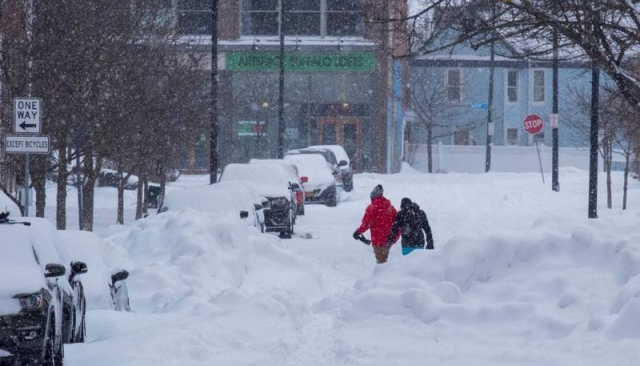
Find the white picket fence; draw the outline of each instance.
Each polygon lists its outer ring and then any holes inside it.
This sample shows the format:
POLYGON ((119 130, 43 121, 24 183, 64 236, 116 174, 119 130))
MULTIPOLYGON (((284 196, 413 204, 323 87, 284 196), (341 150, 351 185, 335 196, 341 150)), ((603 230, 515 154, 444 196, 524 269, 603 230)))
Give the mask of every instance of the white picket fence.
MULTIPOLYGON (((544 172, 551 172, 552 166, 552 148, 539 144, 540 160, 535 145, 530 146, 491 146, 491 172, 540 172, 540 163, 544 172)), ((432 155, 433 172, 485 173, 486 155, 486 145, 449 145, 435 144, 432 148, 432 155)), ((589 148, 565 148, 559 148, 559 167, 574 167, 580 169, 589 170, 589 148)), ((427 144, 405 144, 404 160, 408 162, 414 169, 424 172, 428 172, 427 144)), ((624 158, 618 154, 614 154, 613 170, 624 170, 624 158)), ((603 168, 603 160, 599 153, 599 169, 603 168)), ((632 163, 632 170, 636 165, 632 163)))

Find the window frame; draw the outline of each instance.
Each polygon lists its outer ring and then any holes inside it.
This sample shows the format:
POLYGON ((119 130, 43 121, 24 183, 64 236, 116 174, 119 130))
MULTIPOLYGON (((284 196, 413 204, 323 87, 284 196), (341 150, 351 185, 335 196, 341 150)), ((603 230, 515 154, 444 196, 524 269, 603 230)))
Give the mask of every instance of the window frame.
POLYGON ((531 69, 531 103, 534 105, 544 105, 547 103, 546 82, 546 70, 541 68, 531 69), (536 92, 537 88, 539 88, 536 84, 536 73, 542 73, 542 100, 536 100, 536 92))
POLYGON ((445 77, 444 84, 446 92, 446 99, 447 103, 454 105, 459 105, 463 103, 463 90, 462 86, 463 68, 445 68, 445 77), (458 92, 458 99, 454 100, 450 98, 449 89, 456 87, 449 84, 450 78, 450 71, 458 71, 458 82, 457 86, 458 92))
POLYGON ((514 69, 506 69, 505 72, 505 104, 510 105, 514 105, 519 103, 520 95, 519 91, 520 83, 520 76, 518 70, 514 69), (511 74, 515 74, 515 85, 510 85, 509 80, 511 74), (515 92, 515 100, 511 102, 509 91, 513 89, 515 92))
MULTIPOLYGON (((354 38, 364 38, 365 33, 364 26, 364 1, 360 0, 360 11, 339 11, 333 10, 329 11, 327 0, 319 0, 320 4, 320 8, 318 12, 320 17, 320 25, 319 34, 305 35, 300 35, 306 37, 318 37, 323 38, 327 37, 332 38, 341 38, 345 37, 354 38), (359 18, 362 23, 360 31, 356 34, 334 35, 329 35, 329 29, 328 18, 329 13, 359 14, 359 18)), ((271 34, 261 35, 245 33, 243 22, 246 13, 273 13, 273 11, 267 11, 263 10, 257 11, 247 11, 243 9, 243 4, 244 0, 240 0, 238 5, 240 9, 239 14, 239 18, 240 32, 241 36, 252 37, 256 37, 260 36, 267 37, 271 36, 275 37, 280 35, 282 31, 282 22, 280 10, 283 0, 277 0, 277 7, 275 11, 277 14, 277 34, 271 34)), ((315 11, 292 11, 296 13, 315 13, 315 11)), ((355 29, 358 30, 357 24, 355 29)), ((298 34, 290 34, 297 36, 298 34)))
POLYGON ((508 127, 506 128, 505 137, 505 142, 506 146, 518 146, 519 144, 519 134, 520 128, 508 127), (510 131, 515 131, 515 138, 514 143, 511 143, 511 140, 509 134, 510 131))

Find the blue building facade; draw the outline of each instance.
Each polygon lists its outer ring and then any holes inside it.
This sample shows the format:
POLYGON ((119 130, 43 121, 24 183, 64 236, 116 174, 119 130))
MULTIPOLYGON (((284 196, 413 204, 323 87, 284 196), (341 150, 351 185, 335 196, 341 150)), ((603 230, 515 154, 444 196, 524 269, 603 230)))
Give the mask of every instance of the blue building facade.
MULTIPOLYGON (((433 53, 413 59, 410 63, 410 74, 412 99, 411 106, 418 118, 408 125, 408 140, 413 143, 427 143, 427 129, 431 128, 432 143, 460 145, 486 144, 488 134, 492 134, 492 144, 497 145, 527 146, 536 143, 551 145, 552 84, 553 76, 551 59, 525 59, 506 42, 495 42, 494 62, 490 62, 490 46, 474 48, 468 45, 459 45, 454 48, 433 53), (533 136, 526 132, 523 126, 524 117, 531 114, 538 114, 544 122, 544 127, 540 134, 533 136), (489 101, 490 70, 492 63, 494 68, 493 87, 493 102, 492 125, 488 119, 489 101)), ((583 61, 561 61, 559 65, 558 83, 559 87, 559 146, 564 147, 588 147, 589 111, 589 102, 591 86, 591 74, 590 63, 583 61)))

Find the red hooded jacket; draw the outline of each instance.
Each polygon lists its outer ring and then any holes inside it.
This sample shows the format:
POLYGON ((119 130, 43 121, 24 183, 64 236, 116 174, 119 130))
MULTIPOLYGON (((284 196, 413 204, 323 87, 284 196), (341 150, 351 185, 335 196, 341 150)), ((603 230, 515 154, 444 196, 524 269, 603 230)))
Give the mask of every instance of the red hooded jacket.
MULTIPOLYGON (((396 215, 396 209, 394 208, 389 200, 381 196, 374 198, 371 203, 366 209, 361 226, 356 231, 362 234, 369 229, 371 230, 371 241, 373 246, 385 246, 396 215)), ((399 235, 396 236, 395 240, 397 240, 399 235)))

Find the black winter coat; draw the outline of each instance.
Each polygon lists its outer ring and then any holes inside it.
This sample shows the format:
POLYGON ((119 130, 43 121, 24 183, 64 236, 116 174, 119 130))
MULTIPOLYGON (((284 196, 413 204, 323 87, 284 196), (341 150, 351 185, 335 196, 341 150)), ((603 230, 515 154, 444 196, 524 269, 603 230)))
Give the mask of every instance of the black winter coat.
POLYGON ((427 249, 434 249, 434 244, 431 229, 425 212, 416 204, 412 203, 411 205, 402 209, 397 213, 387 242, 392 244, 394 236, 399 229, 402 239, 401 243, 403 247, 420 248, 424 248, 425 242, 425 233, 426 235, 427 249))

